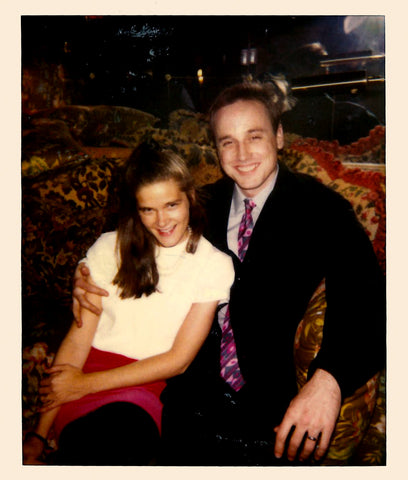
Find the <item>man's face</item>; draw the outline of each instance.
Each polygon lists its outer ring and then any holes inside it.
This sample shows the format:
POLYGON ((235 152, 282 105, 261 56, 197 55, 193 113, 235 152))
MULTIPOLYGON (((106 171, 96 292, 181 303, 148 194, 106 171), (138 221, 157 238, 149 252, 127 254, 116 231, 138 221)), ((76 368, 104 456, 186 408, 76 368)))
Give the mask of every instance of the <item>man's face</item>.
POLYGON ((222 168, 227 175, 234 180, 247 197, 255 197, 273 178, 277 169, 277 149, 283 147, 283 131, 280 125, 275 135, 266 109, 261 102, 249 100, 239 100, 232 104, 224 107, 217 111, 214 117, 214 130, 218 153, 222 168))

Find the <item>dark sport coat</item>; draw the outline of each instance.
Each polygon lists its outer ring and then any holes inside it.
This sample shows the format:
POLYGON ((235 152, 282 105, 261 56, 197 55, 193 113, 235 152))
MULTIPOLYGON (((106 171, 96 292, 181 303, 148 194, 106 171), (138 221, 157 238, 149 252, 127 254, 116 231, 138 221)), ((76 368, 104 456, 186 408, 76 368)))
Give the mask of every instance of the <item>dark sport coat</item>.
POLYGON ((344 397, 351 394, 385 365, 385 282, 370 241, 356 217, 350 203, 337 193, 307 175, 293 173, 281 164, 275 187, 268 198, 256 223, 244 261, 240 261, 227 247, 227 226, 234 184, 228 177, 208 187, 207 209, 209 220, 207 238, 219 249, 230 254, 234 261, 236 275, 230 298, 230 317, 235 338, 240 366, 247 383, 246 394, 254 397, 254 403, 259 407, 259 398, 267 397, 269 407, 272 397, 277 410, 284 412, 296 392, 296 384, 293 351, 294 335, 312 295, 322 279, 326 280, 327 310, 325 320, 322 346, 309 371, 309 377, 318 367, 327 370, 337 379, 344 397))

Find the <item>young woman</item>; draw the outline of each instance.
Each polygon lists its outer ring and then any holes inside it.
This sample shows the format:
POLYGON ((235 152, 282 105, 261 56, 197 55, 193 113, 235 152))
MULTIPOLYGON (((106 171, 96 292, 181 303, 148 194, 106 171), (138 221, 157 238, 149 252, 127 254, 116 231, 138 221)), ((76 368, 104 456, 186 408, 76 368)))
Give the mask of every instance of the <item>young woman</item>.
POLYGON ((90 300, 103 312, 99 315, 84 310, 82 328, 73 323, 58 351, 48 377, 42 384, 40 391, 44 405, 35 431, 28 434, 24 443, 24 463, 37 463, 43 451, 46 440, 52 426, 58 440, 57 464, 78 465, 147 465, 156 455, 160 434, 162 405, 159 398, 166 379, 184 372, 195 357, 209 332, 217 305, 228 298, 234 274, 231 259, 216 249, 202 236, 203 212, 197 200, 192 178, 186 165, 176 154, 142 145, 135 150, 126 165, 121 190, 120 217, 117 231, 103 234, 88 251, 86 261, 93 282, 108 290, 109 296, 90 295, 90 300))

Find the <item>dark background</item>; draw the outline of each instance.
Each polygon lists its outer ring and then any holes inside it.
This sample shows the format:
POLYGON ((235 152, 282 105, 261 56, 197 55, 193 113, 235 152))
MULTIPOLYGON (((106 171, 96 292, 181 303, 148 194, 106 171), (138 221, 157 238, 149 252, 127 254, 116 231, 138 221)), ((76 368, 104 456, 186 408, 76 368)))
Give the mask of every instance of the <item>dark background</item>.
MULTIPOLYGON (((48 66, 62 67, 63 86, 66 103, 88 105, 123 105, 147 111, 165 119, 170 111, 180 107, 205 113, 217 93, 225 86, 236 82, 249 75, 255 79, 271 74, 283 74, 295 86, 298 79, 315 75, 344 72, 348 75, 361 71, 364 77, 384 78, 384 60, 349 62, 328 71, 319 66, 320 56, 303 49, 305 45, 318 44, 325 53, 325 58, 344 56, 363 51, 367 54, 384 53, 384 18, 372 16, 361 17, 331 16, 23 16, 21 20, 23 73, 27 69, 41 76, 48 66), (241 65, 241 50, 256 47, 257 61, 252 65, 241 65), (198 69, 202 69, 204 80, 200 85, 197 76, 198 69)), ((361 85, 357 88, 327 88, 310 93, 296 92, 299 102, 287 121, 287 128, 295 133, 329 139, 338 138, 342 143, 364 136, 375 124, 384 124, 385 114, 384 84, 371 86, 361 85)))

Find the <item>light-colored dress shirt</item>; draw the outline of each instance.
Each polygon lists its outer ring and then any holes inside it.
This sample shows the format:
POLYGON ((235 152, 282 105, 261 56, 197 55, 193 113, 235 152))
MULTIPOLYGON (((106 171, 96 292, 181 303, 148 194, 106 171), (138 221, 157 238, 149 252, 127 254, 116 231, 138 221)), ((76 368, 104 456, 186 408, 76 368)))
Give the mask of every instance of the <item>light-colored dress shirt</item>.
MULTIPOLYGON (((238 257, 238 234, 239 228, 245 209, 244 201, 247 197, 243 193, 236 183, 235 184, 229 216, 228 225, 227 240, 229 249, 235 253, 238 257)), ((260 193, 252 198, 256 205, 252 211, 253 222, 254 226, 270 193, 272 192, 275 185, 278 172, 278 169, 274 177, 263 189, 260 193)))

